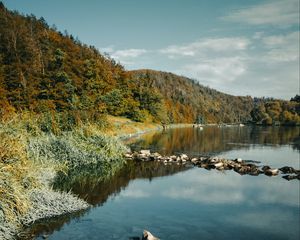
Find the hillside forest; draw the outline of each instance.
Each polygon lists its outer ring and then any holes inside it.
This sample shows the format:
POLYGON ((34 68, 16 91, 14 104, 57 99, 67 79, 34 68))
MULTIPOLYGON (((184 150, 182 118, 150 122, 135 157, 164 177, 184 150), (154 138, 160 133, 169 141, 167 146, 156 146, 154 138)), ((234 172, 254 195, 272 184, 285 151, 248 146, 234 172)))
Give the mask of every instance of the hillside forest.
POLYGON ((34 113, 48 119, 48 123, 42 126, 43 130, 50 131, 55 121, 66 129, 75 124, 88 121, 97 122, 103 121, 105 115, 124 116, 138 122, 156 122, 164 124, 173 123, 228 123, 251 122, 262 124, 284 124, 293 125, 300 124, 299 109, 299 95, 290 101, 262 98, 253 98, 249 96, 232 96, 201 85, 195 80, 169 73, 151 70, 126 71, 123 66, 108 55, 100 53, 95 47, 84 44, 77 38, 67 32, 62 33, 57 30, 55 26, 50 27, 43 18, 38 19, 33 15, 22 15, 15 11, 9 11, 0 1, 0 119, 9 119, 11 114, 26 112, 34 113))

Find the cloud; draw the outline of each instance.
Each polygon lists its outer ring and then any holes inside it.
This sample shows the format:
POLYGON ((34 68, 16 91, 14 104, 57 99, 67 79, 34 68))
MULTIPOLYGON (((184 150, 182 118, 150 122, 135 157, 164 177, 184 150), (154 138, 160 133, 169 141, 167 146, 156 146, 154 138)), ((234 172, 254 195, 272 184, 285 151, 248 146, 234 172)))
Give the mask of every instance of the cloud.
POLYGON ((165 48, 160 50, 160 53, 165 54, 169 56, 169 58, 174 58, 176 54, 177 55, 182 56, 189 56, 191 57, 196 55, 203 54, 206 52, 210 51, 217 52, 221 52, 236 51, 245 50, 250 43, 250 41, 246 38, 240 38, 236 37, 238 38, 211 38, 203 39, 184 45, 171 45, 165 48))
POLYGON ((162 194, 163 196, 168 197, 174 199, 183 199, 190 200, 195 202, 199 202, 209 204, 226 204, 239 203, 243 201, 244 197, 241 192, 235 191, 236 192, 229 191, 229 188, 221 189, 219 188, 215 190, 217 191, 210 191, 209 189, 205 189, 200 191, 197 189, 193 188, 187 189, 189 188, 180 188, 178 189, 174 187, 172 187, 162 194))
POLYGON ((100 51, 104 53, 110 53, 114 51, 114 46, 110 46, 106 47, 100 48, 100 51))
POLYGON ((135 59, 146 53, 150 52, 149 51, 145 49, 139 49, 133 48, 129 49, 117 50, 116 51, 114 46, 107 46, 109 47, 104 47, 100 49, 103 52, 108 53, 111 57, 117 61, 118 61, 126 66, 130 66, 135 64, 134 58, 135 59))
POLYGON ((285 30, 278 34, 270 34, 267 30, 254 32, 248 37, 242 35, 233 37, 213 38, 204 38, 184 44, 170 45, 160 49, 155 49, 149 50, 145 48, 117 49, 111 46, 106 49, 111 56, 122 64, 128 69, 151 68, 158 70, 167 71, 198 80, 202 84, 230 94, 239 95, 266 96, 289 99, 297 93, 295 89, 299 89, 299 31, 289 31, 285 30))
POLYGON ((224 20, 242 23, 245 23, 253 25, 273 25, 288 26, 296 24, 300 25, 299 24, 299 4, 298 0, 278 0, 276 1, 267 1, 264 3, 253 6, 247 8, 239 9, 226 16, 222 18, 224 20))
POLYGON ((138 57, 143 54, 147 52, 147 50, 143 49, 126 49, 124 50, 119 50, 115 51, 112 53, 112 57, 116 59, 129 58, 134 58, 138 57))
POLYGON ((173 199, 183 199, 206 204, 236 204, 241 203, 248 205, 255 203, 264 205, 273 204, 280 204, 292 207, 297 207, 299 200, 298 192, 292 192, 288 184, 292 184, 279 177, 271 180, 267 177, 240 176, 232 171, 224 173, 215 171, 214 172, 196 169, 193 169, 178 175, 174 176, 172 181, 170 179, 170 187, 162 189, 156 189, 156 194, 162 196, 173 199), (176 186, 171 185, 174 182, 177 182, 176 186), (284 197, 288 194, 289 198, 284 197), (251 194, 255 192, 255 196, 251 194), (282 189, 279 192, 278 189, 282 189))
POLYGON ((236 80, 236 78, 245 73, 247 68, 244 58, 237 56, 232 56, 234 57, 220 58, 210 59, 203 61, 195 63, 188 64, 184 66, 179 71, 186 75, 198 79, 201 83, 206 81, 210 83, 218 83, 231 82, 236 80))
POLYGON ((284 62, 299 61, 299 32, 294 32, 284 35, 276 35, 264 37, 263 36, 262 41, 264 45, 267 49, 266 57, 264 59, 269 62, 274 63, 280 62, 284 62))
POLYGON ((262 39, 263 43, 268 47, 276 47, 278 46, 283 47, 287 47, 291 45, 292 45, 297 48, 299 41, 298 43, 299 37, 299 32, 291 32, 291 33, 284 35, 275 35, 264 37, 262 39))
POLYGON ((264 33, 265 32, 255 32, 253 36, 251 37, 254 39, 261 39, 263 37, 264 33))
POLYGON ((121 195, 121 196, 129 198, 146 198, 150 197, 150 194, 140 189, 129 189, 127 190, 122 192, 121 195))

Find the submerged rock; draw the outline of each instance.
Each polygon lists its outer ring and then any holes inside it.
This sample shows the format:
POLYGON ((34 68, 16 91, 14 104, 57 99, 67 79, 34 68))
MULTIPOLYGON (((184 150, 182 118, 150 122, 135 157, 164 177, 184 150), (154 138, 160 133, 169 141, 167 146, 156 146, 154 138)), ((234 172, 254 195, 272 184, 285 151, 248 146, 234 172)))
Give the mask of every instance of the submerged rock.
POLYGON ((281 177, 289 181, 292 180, 296 179, 300 180, 300 174, 296 175, 285 175, 281 177))
POLYGON ((272 176, 278 175, 279 171, 276 167, 276 169, 271 169, 270 166, 263 166, 262 169, 265 175, 272 176))
POLYGON ((290 173, 295 173, 295 169, 292 167, 285 166, 281 168, 279 168, 280 171, 285 174, 290 173))

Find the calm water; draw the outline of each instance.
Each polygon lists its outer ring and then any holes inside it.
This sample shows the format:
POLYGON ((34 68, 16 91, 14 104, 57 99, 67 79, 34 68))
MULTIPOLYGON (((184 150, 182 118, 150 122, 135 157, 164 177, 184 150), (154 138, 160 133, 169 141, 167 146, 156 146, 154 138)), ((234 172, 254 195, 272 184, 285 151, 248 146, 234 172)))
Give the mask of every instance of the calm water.
MULTIPOLYGON (((94 206, 90 210, 70 216, 66 216, 49 221, 34 225, 29 231, 40 239, 43 234, 49 234, 49 239, 128 239, 134 236, 141 236, 142 230, 147 229, 162 239, 176 239, 180 240, 193 239, 299 239, 299 200, 299 180, 287 181, 280 176, 268 177, 264 175, 256 176, 241 176, 233 171, 222 172, 214 170, 209 171, 198 168, 185 168, 181 166, 167 166, 157 163, 143 163, 139 164, 130 162, 112 179, 105 182, 98 181, 95 175, 65 184, 60 188, 71 189, 94 206)), ((229 127, 225 128, 205 127, 203 131, 191 128, 181 129, 174 129, 161 133, 153 133, 136 140, 132 147, 136 149, 150 149, 165 154, 180 153, 184 152, 190 155, 216 155, 232 158, 242 157, 243 159, 261 161, 262 165, 266 164, 276 167, 288 165, 299 169, 299 153, 300 149, 299 138, 300 128, 229 127)))

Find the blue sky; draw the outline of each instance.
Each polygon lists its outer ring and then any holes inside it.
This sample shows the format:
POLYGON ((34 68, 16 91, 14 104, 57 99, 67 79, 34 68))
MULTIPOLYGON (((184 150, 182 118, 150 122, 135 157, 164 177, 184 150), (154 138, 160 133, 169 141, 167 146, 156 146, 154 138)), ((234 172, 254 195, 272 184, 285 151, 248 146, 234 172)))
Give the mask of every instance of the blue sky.
POLYGON ((147 68, 171 72, 198 80, 202 84, 233 95, 269 96, 280 98, 289 99, 299 92, 299 0, 150 0, 50 0, 1 0, 8 8, 26 14, 32 13, 38 17, 43 16, 50 25, 55 24, 60 31, 66 30, 71 34, 78 37, 82 42, 95 46, 102 52, 106 52, 130 70, 134 69, 147 68))

